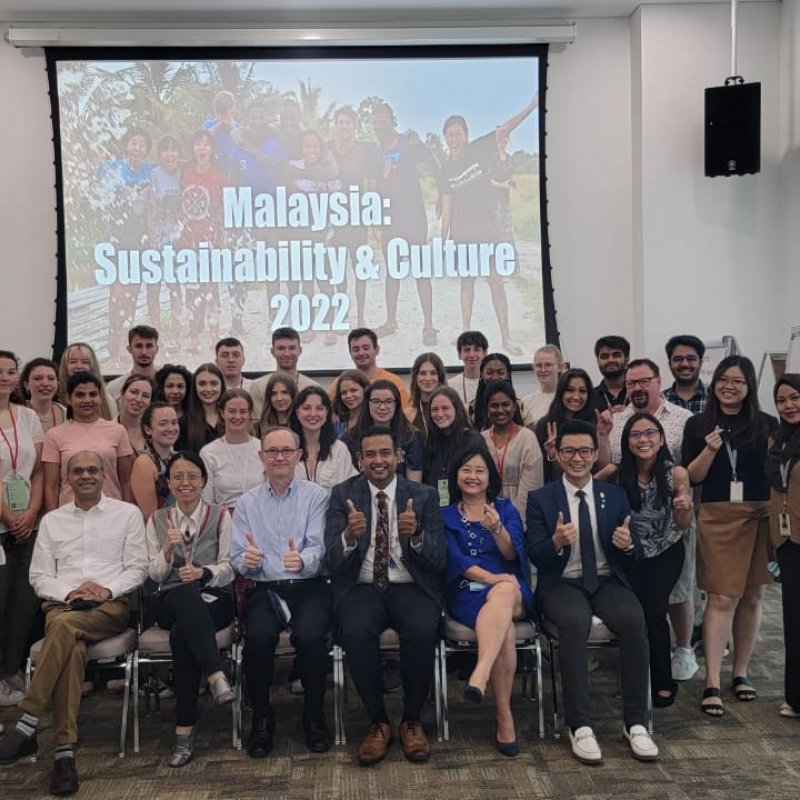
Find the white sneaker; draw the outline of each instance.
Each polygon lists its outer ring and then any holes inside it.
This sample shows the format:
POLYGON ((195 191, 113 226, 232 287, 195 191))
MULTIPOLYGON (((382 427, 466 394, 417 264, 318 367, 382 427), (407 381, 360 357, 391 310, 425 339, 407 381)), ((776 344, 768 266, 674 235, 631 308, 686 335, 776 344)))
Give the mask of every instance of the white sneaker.
POLYGON ((588 726, 582 726, 576 730, 574 734, 569 730, 569 739, 573 754, 579 762, 589 765, 594 765, 602 763, 603 757, 598 743, 592 729, 588 726))
POLYGON ((628 730, 623 728, 623 737, 628 740, 634 758, 644 761, 652 761, 657 759, 659 755, 659 750, 646 728, 642 725, 634 725, 628 730))
POLYGON ((800 711, 795 710, 789 703, 783 702, 780 707, 779 712, 780 716, 788 718, 800 718, 800 711))
POLYGON ((694 651, 690 648, 676 647, 673 653, 671 661, 671 671, 673 680, 680 681, 688 681, 696 674, 699 668, 694 651))

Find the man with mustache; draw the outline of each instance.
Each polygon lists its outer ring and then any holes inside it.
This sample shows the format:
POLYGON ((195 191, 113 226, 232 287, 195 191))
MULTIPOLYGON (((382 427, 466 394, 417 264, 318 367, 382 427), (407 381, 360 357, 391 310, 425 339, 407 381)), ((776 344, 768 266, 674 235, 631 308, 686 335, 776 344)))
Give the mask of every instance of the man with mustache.
POLYGON ((665 389, 664 396, 669 402, 687 409, 694 414, 701 413, 705 408, 709 392, 700 379, 700 374, 706 346, 698 337, 691 335, 677 335, 670 338, 666 345, 666 353, 669 360, 669 368, 675 380, 671 387, 665 389))
POLYGON ((615 335, 600 337, 595 344, 595 353, 599 371, 603 377, 601 381, 595 388, 595 401, 597 409, 601 412, 609 409, 613 414, 620 411, 629 403, 625 385, 625 378, 630 352, 630 344, 624 337, 615 335))

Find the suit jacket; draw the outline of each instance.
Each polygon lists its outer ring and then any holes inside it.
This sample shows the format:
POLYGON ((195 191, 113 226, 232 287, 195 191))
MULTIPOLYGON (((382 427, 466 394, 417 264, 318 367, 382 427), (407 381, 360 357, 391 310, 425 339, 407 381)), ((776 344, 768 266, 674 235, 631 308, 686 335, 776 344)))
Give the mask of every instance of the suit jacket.
MULTIPOLYGON (((557 525, 559 512, 563 513, 564 523, 570 522, 570 509, 563 481, 560 479, 528 494, 526 546, 529 559, 538 568, 538 578, 536 591, 537 607, 541 608, 541 599, 558 584, 570 557, 571 547, 565 546, 560 556, 551 541, 557 525)), ((623 564, 630 556, 612 544, 612 534, 630 513, 630 507, 624 491, 620 487, 594 480, 593 489, 599 539, 613 576, 629 587, 623 564)), ((631 532, 635 550, 633 556, 638 558, 641 554, 641 545, 635 534, 631 532)))
MULTIPOLYGON (((363 560, 371 543, 372 503, 367 477, 358 475, 334 487, 331 494, 326 520, 325 544, 326 548, 325 563, 331 575, 335 602, 356 585, 363 560), (367 532, 357 539, 355 550, 345 554, 342 535, 348 524, 347 500, 351 500, 357 509, 365 514, 367 521, 367 532)), ((410 544, 408 536, 399 537, 405 565, 419 587, 441 605, 444 574, 447 562, 447 548, 437 492, 429 486, 409 481, 397 475, 396 505, 398 513, 405 510, 408 500, 412 499, 419 530, 422 534, 422 545, 418 552, 410 544)))

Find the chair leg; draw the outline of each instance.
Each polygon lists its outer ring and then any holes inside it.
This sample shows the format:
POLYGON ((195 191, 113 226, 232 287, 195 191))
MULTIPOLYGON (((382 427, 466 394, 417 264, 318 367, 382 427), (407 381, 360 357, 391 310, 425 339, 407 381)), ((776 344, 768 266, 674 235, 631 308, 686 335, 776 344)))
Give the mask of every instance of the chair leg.
POLYGON ((551 683, 553 710, 553 734, 556 739, 560 738, 561 734, 560 730, 561 728, 558 701, 557 672, 558 672, 557 657, 557 653, 558 645, 553 639, 548 637, 550 660, 551 683))
POLYGON ((441 648, 441 675, 442 685, 441 689, 442 705, 442 733, 444 741, 449 741, 450 736, 449 731, 449 709, 448 686, 447 660, 448 652, 446 643, 442 639, 441 648))
POLYGON ((536 637, 535 642, 536 676, 539 728, 539 739, 545 739, 545 733, 543 697, 542 654, 540 640, 536 637))
POLYGON ((235 684, 234 689, 235 695, 233 705, 233 745, 235 749, 242 750, 242 696, 243 692, 242 673, 242 647, 240 643, 236 643, 233 647, 232 654, 233 661, 232 668, 232 672, 235 684))
POLYGON ((444 641, 440 640, 436 646, 435 659, 434 665, 435 669, 434 677, 435 681, 435 703, 437 727, 437 741, 442 742, 444 737, 443 703, 444 703, 442 691, 443 685, 443 679, 442 674, 446 656, 444 652, 444 641))
POLYGON ((132 668, 133 653, 129 652, 126 656, 125 665, 125 676, 124 681, 122 711, 121 718, 119 756, 121 758, 125 756, 127 733, 128 709, 132 668))
POLYGON ((344 721, 344 666, 343 662, 344 654, 341 645, 335 644, 332 651, 334 678, 334 711, 335 733, 335 745, 342 746, 346 744, 346 737, 344 721))
POLYGON ((140 750, 139 711, 139 652, 137 648, 133 655, 133 714, 134 718, 133 722, 134 732, 134 752, 138 754, 140 750))

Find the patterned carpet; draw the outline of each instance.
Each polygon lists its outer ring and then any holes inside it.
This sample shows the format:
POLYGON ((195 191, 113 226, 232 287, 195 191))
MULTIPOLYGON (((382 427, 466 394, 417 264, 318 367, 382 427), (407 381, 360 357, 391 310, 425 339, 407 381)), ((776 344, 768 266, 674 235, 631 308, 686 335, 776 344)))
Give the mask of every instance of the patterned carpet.
MULTIPOLYGON (((773 586, 768 589, 762 633, 750 674, 761 695, 754 703, 737 702, 728 691, 722 691, 727 713, 723 720, 711 720, 697 711, 703 683, 699 675, 683 685, 672 709, 655 709, 655 732, 663 758, 652 765, 633 761, 622 736, 614 650, 600 653, 600 668, 592 674, 595 728, 606 759, 600 767, 581 766, 571 757, 566 739, 553 740, 550 728, 551 705, 545 677, 546 740, 538 739, 535 704, 516 696, 515 713, 523 752, 515 759, 507 759, 493 749, 494 727, 490 702, 482 707, 466 706, 461 699, 462 683, 450 676, 451 740, 434 744, 430 763, 418 766, 405 761, 396 743, 383 763, 369 769, 357 766, 354 747, 366 728, 356 693, 349 691, 346 719, 349 744, 323 755, 310 754, 305 748, 299 721, 301 700, 288 694, 282 682, 273 697, 278 723, 274 752, 264 760, 253 760, 230 747, 230 713, 202 699, 195 761, 179 771, 165 766, 172 742, 172 701, 163 701, 162 711, 142 718, 142 752, 134 755, 131 744, 124 760, 116 756, 119 696, 102 690, 84 701, 80 720, 82 740, 77 757, 82 799, 162 798, 166 800, 205 800, 269 798, 273 800, 450 800, 488 800, 492 798, 612 800, 795 800, 800 794, 800 720, 781 719, 776 712, 782 698, 783 663, 779 591, 773 586)), ((52 753, 51 731, 45 726, 40 737, 41 759, 0 769, 0 799, 47 797, 52 753)), ((18 718, 16 709, 0 709, 0 720, 7 725, 18 718)), ((399 696, 388 696, 389 715, 399 716, 399 696)), ((430 735, 435 735, 435 714, 432 706, 427 720, 430 735)))

